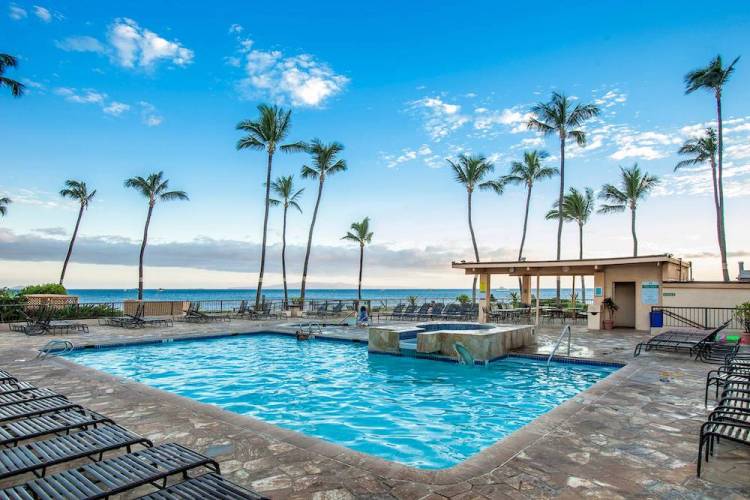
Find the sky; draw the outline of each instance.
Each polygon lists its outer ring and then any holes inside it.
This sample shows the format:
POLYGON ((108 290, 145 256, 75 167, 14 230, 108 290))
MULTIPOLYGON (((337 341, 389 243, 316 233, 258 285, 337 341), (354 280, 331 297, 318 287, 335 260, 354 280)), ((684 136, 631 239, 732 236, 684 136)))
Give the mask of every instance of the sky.
MULTIPOLYGON (((745 1, 704 2, 684 1, 537 2, 515 5, 498 2, 283 2, 219 2, 208 8, 204 2, 17 2, 0 5, 0 51, 18 56, 20 66, 4 74, 26 84, 27 94, 18 100, 0 88, 0 195, 14 199, 0 225, 0 287, 57 281, 78 208, 57 194, 66 179, 81 179, 98 192, 83 220, 65 282, 69 288, 136 287, 138 252, 147 206, 144 198, 122 186, 125 178, 164 170, 172 188, 186 190, 191 199, 156 205, 146 255, 146 288, 254 287, 262 232, 266 156, 261 152, 235 150, 238 121, 255 118, 260 102, 292 108, 291 141, 319 139, 344 143, 348 171, 326 179, 308 275, 312 287, 356 287, 358 247, 341 239, 352 223, 369 215, 374 238, 365 255, 365 287, 467 287, 467 277, 450 267, 451 260, 472 260, 464 189, 454 181, 446 160, 462 153, 483 154, 495 164, 494 179, 504 175, 525 150, 547 150, 551 167, 559 162, 559 143, 527 130, 530 107, 561 91, 578 102, 598 104, 602 115, 586 124, 587 148, 568 147, 565 185, 598 190, 605 182, 617 183, 620 167, 636 163, 662 180, 657 190, 637 208, 640 254, 670 253, 693 261, 696 279, 720 279, 710 178, 706 167, 674 171, 679 146, 714 122, 714 99, 707 91, 685 95, 683 76, 720 53, 727 60, 742 56, 724 93, 726 225, 731 276, 737 276, 737 261, 750 259, 750 84, 750 8, 745 1)), ((474 195, 474 224, 482 260, 515 260, 521 237, 525 192, 519 185, 499 195, 485 191, 474 195)), ((304 213, 289 212, 288 240, 289 284, 298 285, 317 185, 299 176, 307 155, 277 153, 272 176, 294 174, 304 213)), ((525 253, 529 260, 555 257, 556 222, 543 219, 557 196, 557 177, 534 186, 525 253)), ((584 253, 586 257, 623 256, 631 253, 630 216, 626 214, 595 215, 585 228, 584 253)), ((281 285, 281 210, 273 207, 269 225, 269 250, 265 284, 281 285)), ((578 257, 577 228, 567 223, 563 237, 563 257, 578 257)), ((516 286, 515 278, 493 284, 516 286)))

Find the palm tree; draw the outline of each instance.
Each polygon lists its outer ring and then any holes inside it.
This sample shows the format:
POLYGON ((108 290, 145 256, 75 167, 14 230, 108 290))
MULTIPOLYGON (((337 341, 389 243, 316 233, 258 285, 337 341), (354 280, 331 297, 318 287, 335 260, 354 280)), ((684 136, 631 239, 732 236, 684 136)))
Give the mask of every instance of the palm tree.
MULTIPOLYGON (((549 178, 559 173, 558 168, 546 167, 542 165, 542 161, 549 156, 547 152, 534 150, 524 152, 524 157, 522 162, 516 161, 512 163, 510 173, 504 177, 505 182, 515 184, 524 184, 527 189, 525 212, 521 242, 519 247, 518 260, 521 261, 527 232, 527 227, 531 196, 533 186, 536 182, 549 178)), ((519 290, 522 290, 522 281, 519 276, 519 290)))
MULTIPOLYGON (((586 145, 586 137, 584 131, 579 128, 586 121, 599 115, 600 110, 595 104, 586 104, 580 103, 573 106, 573 101, 563 94, 553 92, 550 102, 536 104, 530 109, 534 116, 530 118, 527 124, 528 129, 540 132, 545 136, 558 135, 560 144, 560 184, 558 202, 560 209, 557 236, 557 250, 556 257, 559 261, 561 257, 561 241, 563 221, 562 209, 565 186, 565 144, 568 139, 574 139, 580 148, 586 145)), ((558 275, 556 283, 556 301, 560 304, 560 278, 558 275)))
MULTIPOLYGON (((583 227, 588 221, 595 208, 594 194, 593 189, 587 187, 583 192, 571 186, 568 194, 564 196, 563 203, 563 219, 567 222, 571 221, 577 223, 579 228, 579 259, 583 260, 583 227)), ((546 219, 559 219, 560 212, 557 201, 553 204, 553 208, 546 214, 546 219)), ((585 279, 583 275, 580 276, 583 303, 585 303, 586 299, 586 294, 585 279)))
POLYGON ((633 256, 638 256, 638 242, 636 232, 636 213, 638 202, 644 199, 659 182, 658 178, 640 170, 636 162, 631 168, 620 167, 621 173, 620 188, 610 184, 604 184, 598 197, 605 202, 597 211, 604 214, 623 211, 628 207, 631 211, 631 229, 633 241, 633 256))
POLYGON ((0 197, 0 216, 4 216, 7 214, 8 206, 8 205, 12 203, 12 200, 8 197, 0 197))
POLYGON ((355 222, 350 225, 351 231, 348 231, 342 239, 354 242, 360 244, 359 272, 357 302, 355 309, 359 309, 359 304, 361 300, 361 294, 363 267, 364 249, 366 244, 372 243, 373 232, 369 232, 369 225, 370 221, 369 217, 365 217, 361 222, 355 222))
POLYGON ((718 150, 717 178, 716 182, 718 195, 719 218, 721 219, 720 246, 723 250, 722 259, 722 269, 724 281, 729 281, 729 276, 726 259, 726 242, 724 230, 724 208, 723 185, 723 130, 722 107, 722 94, 724 86, 729 80, 740 57, 735 58, 728 66, 723 67, 721 56, 717 55, 706 67, 690 71, 684 78, 686 88, 685 93, 689 94, 700 89, 708 90, 714 93, 716 104, 718 139, 717 152, 718 150))
POLYGON ((338 142, 324 143, 319 139, 313 139, 306 149, 312 157, 312 166, 303 165, 301 172, 303 178, 318 179, 319 183, 317 196, 309 231, 308 239, 304 263, 300 294, 300 302, 303 308, 305 295, 307 274, 313 234, 323 190, 325 179, 330 175, 337 173, 347 171, 347 166, 346 161, 336 157, 343 151, 344 146, 338 142))
POLYGON ((86 182, 69 179, 65 181, 65 188, 59 192, 60 196, 74 200, 79 203, 79 211, 77 219, 60 276, 59 284, 62 285, 64 280, 66 269, 72 253, 73 248, 77 235, 82 216, 85 211, 96 194, 96 190, 88 191, 86 182))
POLYGON ((284 293, 284 300, 285 308, 288 303, 288 294, 286 268, 285 254, 286 250, 286 239, 287 217, 288 208, 292 207, 302 213, 302 210, 297 201, 304 191, 304 187, 295 191, 293 179, 293 175, 278 177, 271 185, 271 189, 280 199, 271 199, 270 203, 275 206, 279 205, 283 205, 282 251, 281 255, 282 261, 282 269, 284 293))
POLYGON ((157 201, 185 200, 189 200, 188 195, 183 191, 168 191, 168 179, 163 179, 163 172, 151 173, 146 179, 140 176, 127 179, 124 183, 125 187, 135 189, 148 199, 148 211, 143 234, 143 238, 140 250, 139 265, 139 275, 138 300, 143 300, 143 267, 144 255, 148 237, 148 231, 154 207, 157 201))
POLYGON ((0 53, 0 87, 8 87, 13 97, 22 97, 25 87, 23 84, 18 81, 3 76, 7 68, 14 68, 18 66, 18 61, 16 57, 8 54, 0 53))
MULTIPOLYGON (((480 261, 479 253, 472 221, 472 195, 474 190, 478 188, 482 190, 490 189, 494 190, 497 194, 502 194, 504 187, 503 179, 483 181, 494 169, 494 165, 481 155, 471 155, 461 154, 455 162, 449 159, 447 160, 453 171, 456 182, 463 185, 467 192, 468 224, 476 262, 480 261)), ((472 301, 476 303, 476 291, 477 277, 474 276, 472 288, 472 301)))
POLYGON ((712 127, 708 127, 704 136, 691 139, 685 142, 678 151, 679 154, 691 157, 677 163, 674 170, 676 171, 683 167, 701 165, 708 162, 711 168, 714 200, 716 213, 717 235, 721 259, 723 277, 724 281, 729 281, 723 210, 723 201, 720 196, 720 192, 718 184, 718 178, 716 157, 717 147, 717 136, 716 132, 712 127))
POLYGON ((238 141, 236 145, 237 150, 248 149, 267 151, 267 167, 265 187, 265 206, 259 276, 256 294, 256 308, 260 307, 265 264, 268 221, 269 215, 271 179, 273 157, 278 147, 283 152, 304 151, 304 143, 281 144, 289 133, 291 125, 291 110, 286 110, 277 106, 271 106, 262 103, 257 108, 260 114, 259 118, 255 120, 245 120, 237 124, 236 129, 248 133, 238 141))

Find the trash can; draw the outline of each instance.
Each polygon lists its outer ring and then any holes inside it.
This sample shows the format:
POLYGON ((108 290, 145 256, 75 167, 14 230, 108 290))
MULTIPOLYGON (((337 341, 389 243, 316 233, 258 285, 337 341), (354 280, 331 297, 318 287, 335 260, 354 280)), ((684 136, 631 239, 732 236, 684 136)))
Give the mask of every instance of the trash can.
POLYGON ((663 311, 659 310, 653 310, 649 313, 650 319, 650 328, 659 328, 663 327, 663 311))
POLYGON ((601 309, 599 304, 589 304, 587 308, 587 330, 597 330, 601 329, 600 320, 600 315, 601 309))

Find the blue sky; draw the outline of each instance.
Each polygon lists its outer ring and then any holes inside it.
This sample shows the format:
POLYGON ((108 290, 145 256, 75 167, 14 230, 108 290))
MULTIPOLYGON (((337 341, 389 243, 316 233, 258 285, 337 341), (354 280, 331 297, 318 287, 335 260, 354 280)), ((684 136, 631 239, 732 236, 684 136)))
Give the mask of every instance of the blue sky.
MULTIPOLYGON (((713 100, 707 92, 684 96, 683 75, 721 53, 726 58, 750 54, 750 10, 745 2, 582 2, 562 4, 549 2, 510 6, 497 2, 476 2, 460 7, 444 2, 288 3, 221 2, 207 10, 205 3, 179 2, 126 3, 76 2, 33 3, 17 1, 0 10, 1 51, 19 56, 21 66, 6 75, 24 81, 29 92, 21 100, 0 94, 0 139, 4 153, 0 192, 15 200, 0 225, 0 285, 55 280, 75 218, 75 206, 55 195, 66 178, 82 179, 99 192, 82 224, 81 238, 66 280, 70 287, 135 286, 138 244, 146 209, 144 200, 122 188, 123 178, 163 170, 174 188, 187 190, 192 200, 157 206, 147 256, 147 287, 253 286, 262 224, 264 155, 235 149, 237 121, 254 117, 259 102, 275 102, 293 108, 292 140, 319 138, 343 142, 350 171, 329 179, 324 193, 310 276, 317 285, 354 286, 358 250, 340 239, 352 221, 371 216, 376 238, 367 255, 366 284, 378 287, 413 286, 465 286, 465 277, 449 268, 451 259, 470 258, 464 191, 453 181, 444 159, 465 152, 481 152, 495 161, 497 177, 526 149, 546 149, 555 156, 558 145, 524 129, 530 106, 557 91, 602 106, 602 117, 586 126, 590 146, 569 152, 567 185, 595 187, 616 180, 619 165, 638 164, 663 178, 661 188, 638 209, 641 254, 670 252, 694 259, 697 278, 719 278, 709 184, 705 169, 672 174, 677 147, 714 118, 713 100)), ((750 70, 744 57, 725 93, 728 242, 732 274, 750 246, 743 216, 750 208, 750 70)), ((475 225, 483 259, 514 258, 520 238, 524 193, 521 187, 508 189, 503 197, 481 192, 475 199, 475 225)), ((273 175, 294 173, 306 190, 302 213, 290 216, 290 281, 297 282, 316 186, 298 176, 305 155, 277 155, 273 175)), ((586 229, 586 256, 623 255, 630 251, 629 218, 625 215, 595 216, 586 229)), ((556 179, 537 186, 533 196, 526 255, 530 258, 554 257, 555 223, 542 219, 555 197, 556 179)), ((280 210, 271 213, 269 283, 280 284, 280 210)), ((565 230, 564 256, 578 256, 575 227, 565 230)))

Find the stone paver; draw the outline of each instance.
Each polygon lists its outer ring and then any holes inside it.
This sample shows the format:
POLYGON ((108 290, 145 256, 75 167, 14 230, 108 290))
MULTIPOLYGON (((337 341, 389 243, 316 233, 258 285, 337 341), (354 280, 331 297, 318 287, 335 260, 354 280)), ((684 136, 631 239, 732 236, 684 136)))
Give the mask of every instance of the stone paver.
MULTIPOLYGON (((35 350, 49 339, 0 331, 0 367, 32 383, 52 388, 157 442, 176 441, 216 457, 228 478, 275 498, 305 499, 396 498, 578 498, 585 496, 609 498, 745 498, 750 496, 750 451, 722 442, 701 479, 694 477, 698 428, 708 412, 703 407, 702 388, 709 365, 694 362, 685 356, 650 352, 633 359, 632 348, 647 335, 634 331, 592 332, 574 328, 571 356, 629 363, 623 369, 458 466, 440 471, 424 471, 378 459, 265 423, 54 358, 35 362, 35 350)), ((65 335, 77 344, 101 344, 165 338, 277 330, 277 323, 240 321, 202 325, 178 323, 173 328, 132 330, 92 327, 90 335, 65 335)), ((560 328, 541 328, 537 335, 539 344, 525 352, 549 353, 560 328)), ((367 339, 363 329, 337 329, 335 336, 367 339)), ((19 481, 0 481, 3 487, 19 481)))

